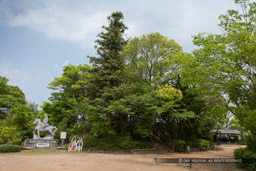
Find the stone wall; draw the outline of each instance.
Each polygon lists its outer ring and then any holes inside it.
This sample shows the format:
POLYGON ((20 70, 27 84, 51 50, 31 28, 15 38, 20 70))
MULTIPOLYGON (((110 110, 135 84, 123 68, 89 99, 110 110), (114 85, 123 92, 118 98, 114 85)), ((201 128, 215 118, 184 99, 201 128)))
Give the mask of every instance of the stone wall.
POLYGON ((55 139, 51 140, 47 139, 26 139, 25 142, 24 147, 27 148, 45 149, 53 149, 58 147, 59 140, 55 139))

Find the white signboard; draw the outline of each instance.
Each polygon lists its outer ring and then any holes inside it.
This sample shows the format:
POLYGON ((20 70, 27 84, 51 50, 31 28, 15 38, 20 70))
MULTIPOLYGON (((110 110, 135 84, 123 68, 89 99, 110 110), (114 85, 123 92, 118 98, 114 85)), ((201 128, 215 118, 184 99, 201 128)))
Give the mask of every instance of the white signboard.
POLYGON ((61 132, 60 137, 60 139, 66 139, 66 132, 61 132))
POLYGON ((49 143, 37 143, 37 147, 49 147, 49 143))

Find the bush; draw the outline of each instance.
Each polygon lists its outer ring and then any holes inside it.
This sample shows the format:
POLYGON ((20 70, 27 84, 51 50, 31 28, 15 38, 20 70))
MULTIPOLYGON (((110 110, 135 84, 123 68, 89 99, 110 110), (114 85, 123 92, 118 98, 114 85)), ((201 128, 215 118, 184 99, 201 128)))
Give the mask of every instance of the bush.
POLYGON ((128 139, 114 138, 99 138, 91 136, 89 136, 84 138, 84 148, 88 148, 105 149, 129 149, 131 144, 128 139))
POLYGON ((201 150, 208 150, 214 147, 214 143, 210 141, 203 139, 193 139, 189 141, 188 141, 187 145, 191 147, 192 148, 199 148, 201 150))
POLYGON ((136 140, 132 141, 132 149, 146 149, 153 148, 153 146, 152 142, 139 140, 136 140))
POLYGON ((22 141, 22 137, 20 131, 15 127, 11 127, 13 126, 9 127, 6 126, 4 127, 0 130, 0 143, 7 144, 13 144, 20 145, 20 144, 22 141))
POLYGON ((185 152, 186 150, 186 142, 184 140, 176 139, 178 140, 173 140, 172 142, 174 146, 174 151, 177 152, 185 152))
POLYGON ((246 144, 249 150, 250 150, 256 153, 256 135, 252 135, 254 134, 247 136, 245 139, 246 144))
POLYGON ((47 136, 49 134, 46 132, 40 132, 40 137, 43 138, 47 136))
POLYGON ((20 152, 21 151, 21 147, 17 145, 7 144, 2 144, 4 145, 0 145, 0 153, 15 152, 20 152))
POLYGON ((132 140, 130 136, 125 136, 120 137, 116 136, 117 137, 103 138, 99 138, 91 136, 88 136, 84 137, 84 148, 88 148, 103 149, 144 149, 151 148, 153 147, 151 142, 147 141, 139 140, 132 140))
POLYGON ((256 169, 256 154, 248 148, 247 147, 245 148, 236 149, 234 152, 234 157, 237 159, 242 159, 242 163, 237 163, 239 167, 243 168, 250 171, 255 171, 256 169))
POLYGON ((199 146, 200 150, 207 150, 211 149, 214 145, 213 142, 211 142, 207 140, 203 139, 199 139, 198 142, 199 140, 199 146))
POLYGON ((191 139, 187 141, 187 145, 191 147, 189 148, 199 148, 199 143, 198 139, 194 138, 192 139, 191 139))

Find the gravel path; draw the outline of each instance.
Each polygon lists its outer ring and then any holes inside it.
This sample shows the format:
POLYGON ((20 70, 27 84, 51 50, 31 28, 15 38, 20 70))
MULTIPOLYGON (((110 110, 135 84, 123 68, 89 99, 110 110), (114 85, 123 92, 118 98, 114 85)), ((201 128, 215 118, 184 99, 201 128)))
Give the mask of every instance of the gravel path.
POLYGON ((152 164, 154 157, 161 158, 233 158, 233 152, 236 148, 240 148, 245 146, 231 145, 221 145, 218 150, 213 150, 202 152, 193 152, 189 154, 178 153, 154 154, 109 154, 78 152, 52 151, 42 151, 37 152, 29 151, 24 151, 17 153, 0 154, 0 171, 66 171, 64 170, 73 171, 110 171, 114 170, 119 171, 140 171, 144 170, 155 171, 155 170, 168 171, 172 170, 179 171, 197 170, 208 171, 216 171, 221 170, 226 171, 230 170, 239 171, 239 169, 236 169, 235 164, 195 164, 193 163, 191 168, 187 168, 186 164, 176 163, 159 163, 155 165, 152 164))

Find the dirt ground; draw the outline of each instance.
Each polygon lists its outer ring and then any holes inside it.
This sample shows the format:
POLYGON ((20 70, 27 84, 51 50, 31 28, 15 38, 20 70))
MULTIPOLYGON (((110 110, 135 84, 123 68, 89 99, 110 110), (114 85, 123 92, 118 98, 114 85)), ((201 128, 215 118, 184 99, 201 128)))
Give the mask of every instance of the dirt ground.
POLYGON ((114 170, 123 171, 140 171, 144 170, 155 171, 155 170, 168 171, 172 170, 177 171, 186 171, 190 170, 197 171, 219 171, 217 170, 228 171, 230 170, 235 171, 239 171, 234 164, 230 163, 212 164, 203 164, 201 163, 197 164, 193 163, 191 168, 187 167, 185 163, 157 163, 155 166, 153 163, 153 158, 156 157, 159 159, 162 158, 233 158, 233 152, 236 148, 240 148, 245 146, 237 145, 220 145, 218 150, 213 150, 202 152, 193 152, 189 154, 179 153, 151 154, 105 154, 99 153, 77 152, 68 152, 61 150, 48 150, 24 151, 17 153, 0 154, 0 171, 66 171, 64 170, 73 171, 88 171, 110 171, 114 170))

